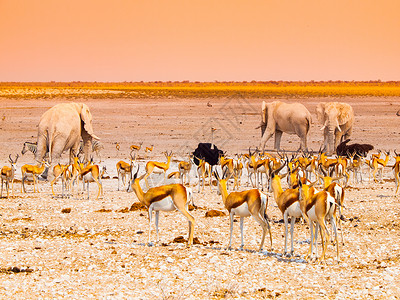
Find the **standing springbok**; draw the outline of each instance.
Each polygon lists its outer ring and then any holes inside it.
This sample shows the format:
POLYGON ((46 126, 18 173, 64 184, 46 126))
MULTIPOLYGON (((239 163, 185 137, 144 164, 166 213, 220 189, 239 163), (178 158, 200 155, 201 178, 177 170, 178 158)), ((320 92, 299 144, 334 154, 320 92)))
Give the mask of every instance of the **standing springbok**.
MULTIPOLYGON (((335 199, 325 190, 314 194, 311 191, 309 186, 304 184, 300 180, 299 182, 300 206, 303 214, 309 223, 311 237, 309 250, 305 258, 307 259, 313 255, 313 249, 314 241, 317 242, 318 233, 318 229, 321 229, 322 253, 319 262, 323 262, 325 259, 325 254, 327 249, 328 235, 326 224, 326 219, 330 219, 332 225, 334 230, 337 252, 337 260, 339 263, 339 249, 335 217, 336 206, 335 199)), ((316 253, 317 251, 317 245, 316 247, 316 253)))
POLYGON ((14 196, 13 187, 15 173, 16 169, 15 170, 15 165, 18 159, 19 155, 17 153, 15 160, 12 159, 10 153, 9 157, 10 167, 6 166, 3 167, 0 172, 1 174, 1 183, 2 181, 1 188, 1 193, 0 197, 2 197, 3 187, 3 182, 5 181, 6 188, 7 192, 7 198, 9 198, 9 184, 11 181, 12 187, 11 186, 12 196, 14 196))
POLYGON ((143 191, 140 185, 141 178, 136 178, 140 168, 138 168, 128 188, 127 192, 131 192, 134 191, 139 201, 148 208, 149 224, 149 233, 148 244, 151 245, 151 234, 152 212, 155 211, 156 239, 157 243, 159 240, 159 230, 158 226, 159 222, 159 211, 173 211, 177 210, 185 216, 189 222, 189 229, 187 246, 190 247, 193 243, 194 226, 195 220, 193 216, 188 211, 188 206, 191 199, 191 189, 185 187, 181 184, 173 184, 160 186, 151 188, 145 193, 143 191))
POLYGON ((294 247, 293 243, 294 239, 294 227, 296 219, 302 217, 302 212, 300 207, 299 196, 299 190, 290 188, 283 191, 281 183, 281 179, 288 174, 282 175, 278 174, 281 169, 288 163, 286 162, 281 167, 273 171, 271 175, 271 188, 273 192, 274 198, 280 211, 281 211, 284 221, 285 231, 284 255, 288 255, 287 248, 288 226, 288 218, 292 219, 291 220, 291 226, 290 230, 291 238, 291 248, 290 257, 294 252, 294 247))
POLYGON ((121 179, 124 187, 125 186, 126 178, 127 173, 129 176, 128 183, 131 181, 132 177, 132 175, 133 167, 136 162, 136 153, 133 157, 131 153, 135 150, 131 150, 130 155, 130 164, 127 163, 123 161, 119 161, 116 165, 116 167, 118 175, 118 192, 120 189, 120 183, 121 179))
POLYGON ((40 165, 32 165, 26 164, 21 167, 22 179, 21 192, 27 193, 26 192, 25 185, 24 183, 27 178, 29 174, 31 174, 33 178, 34 188, 34 192, 39 192, 38 179, 38 178, 45 170, 45 168, 50 166, 46 161, 42 161, 40 165))
POLYGON ((54 178, 51 182, 52 193, 54 197, 55 196, 54 189, 53 187, 57 180, 61 177, 62 183, 62 198, 64 198, 64 190, 69 190, 70 185, 69 185, 71 178, 70 165, 64 165, 59 163, 53 167, 53 170, 54 178))
POLYGON ((243 249, 244 243, 243 236, 243 226, 244 218, 247 217, 252 216, 262 228, 263 231, 259 251, 260 253, 262 251, 267 228, 270 235, 270 246, 272 251, 272 237, 270 225, 266 214, 266 210, 268 203, 268 196, 256 189, 239 192, 232 192, 228 195, 227 186, 227 179, 219 178, 217 171, 214 174, 218 181, 219 192, 221 193, 224 205, 228 211, 230 216, 230 236, 228 249, 231 250, 233 228, 234 216, 238 215, 240 218, 241 242, 240 249, 243 249))
POLYGON ((141 179, 144 179, 146 184, 147 188, 149 188, 149 185, 147 179, 152 173, 155 168, 157 169, 161 169, 163 171, 164 175, 164 185, 166 182, 166 171, 169 169, 172 155, 172 150, 170 153, 166 152, 164 154, 167 159, 167 163, 159 162, 155 161, 151 161, 147 162, 146 167, 146 172, 142 177, 141 179))
POLYGON ((180 161, 178 165, 179 175, 181 182, 182 185, 185 185, 186 181, 186 179, 188 180, 188 184, 190 187, 190 173, 192 166, 192 158, 189 154, 189 161, 180 161))
POLYGON ((104 174, 106 171, 105 167, 103 167, 101 173, 98 165, 89 164, 89 165, 82 169, 79 177, 83 180, 83 184, 87 183, 87 198, 89 201, 89 183, 92 182, 96 182, 98 186, 98 192, 96 200, 98 200, 100 194, 103 195, 103 188, 101 178, 104 174))

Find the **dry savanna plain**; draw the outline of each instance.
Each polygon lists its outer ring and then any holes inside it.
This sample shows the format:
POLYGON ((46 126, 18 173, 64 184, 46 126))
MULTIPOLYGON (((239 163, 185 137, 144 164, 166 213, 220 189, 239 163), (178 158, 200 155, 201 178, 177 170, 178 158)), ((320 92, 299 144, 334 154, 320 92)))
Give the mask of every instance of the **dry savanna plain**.
MULTIPOLYGON (((317 151, 322 143, 322 133, 315 114, 315 107, 319 102, 338 101, 349 103, 354 108, 355 118, 352 142, 373 144, 376 150, 400 152, 400 118, 395 114, 400 108, 400 87, 398 83, 374 83, 358 84, 352 83, 270 83, 156 84, 103 84, 96 83, 0 84, 0 166, 8 165, 8 155, 20 155, 16 167, 14 195, 7 199, 4 194, 0 201, 0 298, 35 299, 39 298, 112 299, 218 299, 225 298, 258 299, 270 298, 275 299, 398 299, 400 295, 400 198, 394 195, 395 186, 392 168, 394 161, 393 155, 384 171, 383 182, 376 183, 368 179, 368 167, 364 166, 363 183, 350 182, 345 191, 343 233, 345 245, 340 245, 340 262, 336 262, 336 251, 333 244, 329 242, 326 264, 318 264, 304 260, 310 241, 308 226, 299 222, 294 227, 294 257, 283 257, 284 227, 279 210, 270 192, 267 213, 271 221, 273 242, 271 250, 267 238, 262 253, 258 252, 262 228, 251 218, 246 218, 244 225, 244 249, 240 249, 239 221, 234 223, 233 250, 226 250, 229 240, 229 218, 215 187, 206 186, 204 192, 197 193, 197 178, 192 167, 191 186, 196 207, 191 213, 195 219, 195 245, 188 249, 182 241, 188 233, 188 221, 178 212, 160 212, 160 244, 148 247, 148 218, 146 210, 138 208, 135 194, 117 190, 116 163, 120 160, 129 161, 129 145, 144 143, 138 153, 139 174, 143 174, 147 160, 165 161, 163 151, 173 151, 173 157, 169 173, 177 170, 177 164, 196 148, 198 142, 211 142, 211 127, 215 127, 214 143, 231 157, 236 153, 247 153, 249 147, 255 148, 260 142, 260 110, 262 101, 302 102, 311 112, 313 120, 308 140, 310 148, 317 151), (104 194, 96 201, 97 187, 91 183, 90 200, 83 194, 75 194, 68 198, 61 198, 61 182, 55 185, 56 198, 52 196, 50 183, 39 181, 40 193, 33 193, 33 185, 27 185, 27 193, 21 193, 21 165, 35 163, 32 152, 21 155, 22 144, 27 141, 35 142, 39 118, 48 109, 59 102, 85 102, 92 109, 94 133, 102 139, 101 157, 93 156, 96 162, 107 167, 107 174, 103 180, 104 194), (210 209, 225 212, 223 216, 205 217, 210 209), (152 153, 145 153, 144 148, 153 145, 152 153)), ((281 146, 287 150, 297 150, 300 138, 283 134, 281 146)), ((153 174, 153 185, 163 185, 163 175, 153 174)), ((247 170, 243 172, 241 189, 248 189, 247 170)), ((267 149, 273 149, 272 138, 267 144, 267 149)), ((153 223, 152 242, 156 238, 153 223)), ((63 161, 67 163, 67 154, 63 154, 63 161)))

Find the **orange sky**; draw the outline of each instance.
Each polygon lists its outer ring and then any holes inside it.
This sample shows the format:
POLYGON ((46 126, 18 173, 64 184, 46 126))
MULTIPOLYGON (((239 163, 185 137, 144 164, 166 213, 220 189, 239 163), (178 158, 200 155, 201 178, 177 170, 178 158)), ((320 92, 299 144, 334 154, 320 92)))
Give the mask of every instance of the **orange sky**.
POLYGON ((400 80, 400 1, 396 0, 245 0, 171 0, 165 1, 139 0, 0 0, 0 81, 122 81, 189 80, 193 81, 256 80, 400 80))

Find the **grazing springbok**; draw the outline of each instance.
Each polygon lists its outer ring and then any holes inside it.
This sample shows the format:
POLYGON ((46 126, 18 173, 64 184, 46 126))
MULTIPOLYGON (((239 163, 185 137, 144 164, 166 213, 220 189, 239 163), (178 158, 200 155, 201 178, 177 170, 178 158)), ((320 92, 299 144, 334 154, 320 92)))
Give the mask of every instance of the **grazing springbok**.
POLYGON ((16 169, 15 170, 15 165, 18 159, 19 155, 17 153, 15 160, 12 159, 10 153, 9 157, 10 167, 6 166, 3 167, 0 172, 1 176, 1 193, 0 197, 2 197, 3 187, 3 182, 5 181, 6 188, 7 192, 7 198, 9 198, 9 184, 11 181, 11 186, 12 196, 14 196, 13 187, 15 173, 16 169))

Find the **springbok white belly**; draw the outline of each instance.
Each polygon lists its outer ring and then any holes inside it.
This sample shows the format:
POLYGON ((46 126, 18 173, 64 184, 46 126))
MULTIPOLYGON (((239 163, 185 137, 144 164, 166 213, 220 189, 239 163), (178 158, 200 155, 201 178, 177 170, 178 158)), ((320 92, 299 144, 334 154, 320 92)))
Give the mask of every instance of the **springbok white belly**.
POLYGON ((235 208, 231 209, 231 213, 232 212, 236 215, 240 216, 241 217, 247 217, 251 216, 251 213, 249 211, 247 202, 246 202, 241 205, 235 208))
POLYGON ((176 208, 173 202, 171 197, 170 196, 156 202, 154 202, 149 206, 155 211, 172 211, 176 210, 176 208))
POLYGON ((315 221, 316 223, 317 219, 315 211, 315 205, 313 205, 311 209, 308 212, 307 210, 307 214, 308 218, 312 221, 315 221))
POLYGON ((297 201, 295 202, 287 208, 288 215, 292 217, 299 218, 302 216, 301 209, 300 210, 300 205, 299 201, 297 201))

